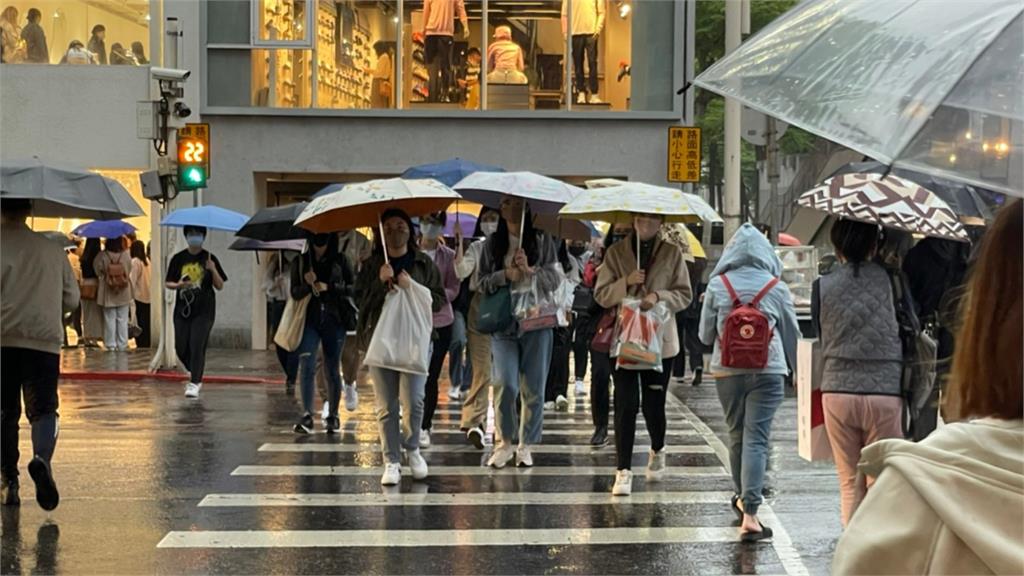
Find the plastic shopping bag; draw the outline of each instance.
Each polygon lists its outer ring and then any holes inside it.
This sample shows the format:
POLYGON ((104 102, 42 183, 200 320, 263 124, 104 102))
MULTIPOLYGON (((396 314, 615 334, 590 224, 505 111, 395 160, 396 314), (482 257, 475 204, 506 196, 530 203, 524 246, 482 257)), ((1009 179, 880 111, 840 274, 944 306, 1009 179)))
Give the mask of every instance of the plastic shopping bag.
POLYGON ((554 295, 554 300, 557 306, 557 325, 560 327, 568 327, 571 323, 573 312, 573 304, 575 296, 575 290, 576 284, 564 277, 554 295))
POLYGON ((374 366, 402 372, 426 375, 428 372, 433 325, 432 320, 432 297, 429 289, 413 281, 407 289, 398 287, 387 295, 379 318, 368 346, 364 363, 368 366, 374 366))
POLYGON ((529 285, 512 288, 511 295, 513 306, 513 314, 519 324, 519 331, 522 333, 557 327, 558 323, 558 305, 553 295, 542 296, 537 285, 537 279, 534 275, 529 285))
POLYGON ((618 329, 612 355, 616 357, 616 367, 631 370, 652 370, 662 373, 662 337, 669 322, 675 320, 664 303, 659 302, 648 311, 641 310, 639 299, 627 298, 621 303, 619 310, 618 329))

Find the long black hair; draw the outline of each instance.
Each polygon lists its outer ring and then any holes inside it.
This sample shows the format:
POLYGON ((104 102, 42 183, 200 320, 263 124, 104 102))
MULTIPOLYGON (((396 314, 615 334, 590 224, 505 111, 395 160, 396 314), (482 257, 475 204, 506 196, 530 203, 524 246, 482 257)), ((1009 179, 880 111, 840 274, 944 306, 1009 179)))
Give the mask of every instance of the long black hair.
POLYGON ((131 244, 130 249, 130 256, 133 258, 137 258, 141 261, 144 266, 149 264, 148 259, 146 253, 146 249, 144 243, 140 241, 136 241, 131 244))
POLYGON ((846 219, 841 219, 835 222, 831 230, 830 239, 838 255, 842 256, 847 262, 853 265, 855 276, 859 274, 860 265, 867 261, 873 250, 878 246, 878 229, 877 225, 846 219))
POLYGON ((87 238, 80 258, 80 263, 82 270, 82 274, 84 278, 98 278, 94 266, 95 259, 99 254, 101 250, 100 242, 99 238, 87 238))
MULTIPOLYGON (((381 216, 380 221, 382 223, 394 217, 398 217, 402 219, 406 222, 409 232, 409 238, 407 244, 408 249, 410 253, 415 253, 418 247, 416 241, 415 228, 410 217, 405 211, 395 208, 386 210, 381 216)), ((373 253, 383 258, 385 241, 381 236, 379 226, 375 231, 375 237, 373 245, 373 253)))
MULTIPOLYGON (((499 214, 498 228, 490 238, 491 246, 491 254, 497 270, 503 269, 506 256, 510 248, 508 222, 499 214)), ((524 203, 525 216, 523 220, 523 227, 521 231, 522 247, 527 256, 528 264, 532 266, 536 263, 540 256, 536 233, 533 223, 533 216, 528 204, 524 203)))
POLYGON ((483 233, 481 226, 482 220, 485 215, 489 213, 496 213, 500 217, 500 210, 486 206, 482 206, 479 212, 475 227, 473 233, 473 238, 481 238, 485 236, 483 233))

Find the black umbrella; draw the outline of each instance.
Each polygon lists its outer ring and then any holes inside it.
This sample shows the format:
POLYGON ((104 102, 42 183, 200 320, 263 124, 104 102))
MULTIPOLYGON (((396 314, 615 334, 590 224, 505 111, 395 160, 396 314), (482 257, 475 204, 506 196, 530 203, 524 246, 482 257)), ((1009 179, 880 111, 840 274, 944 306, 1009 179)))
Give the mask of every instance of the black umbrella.
POLYGON ((993 218, 992 209, 1000 204, 1001 194, 959 182, 934 176, 929 174, 900 168, 891 169, 885 164, 875 161, 847 163, 829 177, 854 173, 864 173, 891 174, 908 180, 925 188, 947 203, 956 215, 961 218, 977 218, 989 223, 993 218))
POLYGON ((281 206, 264 208, 251 217, 236 234, 238 236, 267 242, 285 240, 304 239, 306 234, 304 230, 293 226, 294 221, 302 212, 307 205, 307 201, 281 206))

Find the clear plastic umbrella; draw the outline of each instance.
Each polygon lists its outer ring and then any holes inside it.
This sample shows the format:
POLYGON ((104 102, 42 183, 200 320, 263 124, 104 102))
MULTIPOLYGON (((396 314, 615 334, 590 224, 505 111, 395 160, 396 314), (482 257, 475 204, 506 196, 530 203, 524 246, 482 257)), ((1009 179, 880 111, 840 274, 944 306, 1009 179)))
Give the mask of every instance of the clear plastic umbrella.
POLYGON ((862 153, 884 163, 933 174, 1004 193, 1024 196, 1024 2, 1019 0, 809 0, 798 5, 697 77, 695 84, 862 153))

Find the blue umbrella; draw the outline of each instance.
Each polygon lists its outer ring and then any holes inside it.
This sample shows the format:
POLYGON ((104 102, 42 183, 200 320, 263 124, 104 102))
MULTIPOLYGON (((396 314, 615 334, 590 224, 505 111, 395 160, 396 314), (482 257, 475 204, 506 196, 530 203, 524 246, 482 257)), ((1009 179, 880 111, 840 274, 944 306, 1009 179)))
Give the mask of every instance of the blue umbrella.
POLYGON ((115 238, 127 235, 136 231, 136 227, 126 222, 119 220, 97 220, 80 225, 72 231, 72 235, 85 238, 115 238))
POLYGON ((210 229, 237 232, 250 218, 243 214, 212 205, 190 208, 177 209, 162 220, 161 226, 177 227, 192 226, 200 226, 210 229))
POLYGON ((440 162, 411 167, 404 172, 400 177, 407 179, 431 178, 437 180, 450 187, 454 185, 469 175, 476 172, 504 172, 504 168, 483 164, 479 164, 459 158, 454 158, 440 162))

